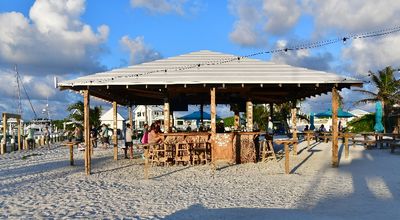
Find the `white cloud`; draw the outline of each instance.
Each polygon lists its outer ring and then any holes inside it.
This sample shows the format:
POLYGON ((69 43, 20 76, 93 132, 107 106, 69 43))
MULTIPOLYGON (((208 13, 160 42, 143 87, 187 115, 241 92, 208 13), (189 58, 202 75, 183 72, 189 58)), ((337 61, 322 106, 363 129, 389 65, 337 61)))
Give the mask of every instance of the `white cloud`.
POLYGON ((123 36, 120 41, 120 43, 124 49, 129 51, 130 53, 130 64, 137 64, 145 62, 147 62, 159 59, 162 57, 159 52, 156 51, 144 42, 144 38, 143 36, 139 36, 134 39, 132 39, 127 36, 123 36))
POLYGON ((144 8, 151 12, 152 13, 164 13, 162 14, 171 13, 176 13, 180 15, 184 15, 184 6, 186 2, 187 4, 187 0, 131 0, 131 6, 134 8, 144 8))
POLYGON ((16 63, 22 66, 27 66, 36 67, 35 72, 40 72, 40 74, 58 73, 81 72, 98 70, 102 68, 98 61, 98 57, 103 51, 102 46, 108 36, 109 29, 106 25, 100 26, 95 33, 90 26, 85 24, 80 21, 80 15, 85 11, 85 0, 79 0, 55 1, 51 0, 37 0, 30 9, 29 18, 18 12, 9 12, 0 14, 0 57, 0 61, 3 67, 7 65, 16 63))
POLYGON ((398 0, 383 0, 379 1, 371 0, 354 0, 350 1, 336 0, 326 0, 322 1, 318 0, 304 0, 303 3, 304 10, 309 14, 313 16, 316 26, 318 32, 322 30, 325 31, 331 31, 331 29, 336 29, 340 31, 353 32, 357 32, 375 29, 379 29, 390 26, 397 25, 398 15, 400 12, 400 5, 398 0))
POLYGON ((294 0, 285 0, 281 1, 267 0, 248 1, 242 0, 230 0, 228 6, 232 14, 238 18, 234 25, 233 31, 230 34, 230 39, 234 42, 242 46, 255 46, 266 45, 268 39, 268 35, 279 35, 284 34, 291 30, 296 25, 301 13, 301 8, 294 0))
POLYGON ((370 70, 374 72, 382 69, 387 66, 392 66, 395 68, 399 68, 400 52, 400 48, 395 45, 400 45, 400 34, 399 33, 382 38, 364 39, 359 39, 352 41, 350 45, 342 50, 342 59, 350 62, 350 69, 359 75, 364 75, 370 70))
POLYGON ((282 0, 278 1, 274 0, 264 0, 263 6, 263 10, 264 14, 268 17, 265 28, 268 33, 277 34, 284 34, 295 26, 301 14, 301 9, 296 0, 282 0))
POLYGON ((259 21, 265 19, 262 14, 259 5, 260 1, 255 1, 231 0, 229 3, 229 8, 232 14, 238 17, 238 20, 235 22, 233 31, 230 34, 230 39, 234 42, 240 45, 245 46, 258 46, 267 43, 267 38, 264 34, 262 26, 259 25, 259 21))
MULTIPOLYGON (((290 51, 280 53, 276 53, 272 55, 271 61, 278 63, 282 63, 291 65, 301 67, 317 70, 325 71, 329 71, 331 69, 330 64, 334 59, 332 54, 325 52, 323 53, 311 54, 309 50, 298 50, 292 51, 288 50, 290 51)), ((282 40, 277 42, 276 48, 285 48, 287 45, 287 41, 282 40)))

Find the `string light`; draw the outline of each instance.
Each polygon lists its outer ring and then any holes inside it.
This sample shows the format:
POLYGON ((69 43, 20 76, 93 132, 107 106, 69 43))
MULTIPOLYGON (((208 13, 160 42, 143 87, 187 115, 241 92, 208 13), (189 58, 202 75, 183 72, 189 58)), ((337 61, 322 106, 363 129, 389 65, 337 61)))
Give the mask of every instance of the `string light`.
MULTIPOLYGON (((346 36, 330 39, 308 43, 305 43, 294 46, 281 49, 275 49, 267 51, 262 51, 242 56, 234 57, 233 58, 210 61, 204 63, 200 63, 189 65, 182 66, 150 71, 143 73, 138 73, 123 75, 115 76, 110 79, 106 79, 96 80, 96 82, 101 83, 116 79, 123 78, 135 78, 156 73, 165 72, 165 73, 169 70, 182 71, 195 68, 200 68, 201 66, 218 65, 236 61, 239 61, 244 58, 248 58, 256 56, 278 53, 301 50, 312 49, 338 43, 341 42, 345 44, 347 41, 352 40, 371 38, 379 37, 389 35, 395 33, 400 32, 400 26, 395 26, 397 27, 393 27, 380 30, 367 32, 356 34, 350 34, 346 36)), ((92 81, 85 81, 83 83, 94 82, 92 81)))

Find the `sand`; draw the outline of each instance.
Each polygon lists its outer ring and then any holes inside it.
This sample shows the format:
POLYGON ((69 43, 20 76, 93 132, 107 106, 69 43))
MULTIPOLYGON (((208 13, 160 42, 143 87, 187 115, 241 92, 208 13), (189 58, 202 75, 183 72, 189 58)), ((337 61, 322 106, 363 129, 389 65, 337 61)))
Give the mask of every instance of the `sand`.
POLYGON ((144 180, 143 159, 128 160, 122 159, 123 155, 120 150, 120 160, 116 161, 112 160, 112 150, 95 149, 92 165, 94 174, 87 177, 84 173, 83 153, 75 150, 75 166, 69 166, 67 147, 53 146, 51 150, 39 149, 23 152, 14 152, 0 156, 0 218, 18 219, 23 218, 45 219, 76 218, 145 219, 400 219, 400 154, 390 154, 388 149, 364 150, 362 146, 350 147, 350 158, 345 159, 343 149, 339 168, 330 168, 331 145, 324 143, 315 144, 310 150, 305 149, 306 143, 299 144, 300 155, 290 158, 292 175, 284 174, 284 160, 263 163, 234 165, 219 164, 217 170, 213 171, 209 165, 189 166, 153 167, 150 171, 150 180, 144 180))

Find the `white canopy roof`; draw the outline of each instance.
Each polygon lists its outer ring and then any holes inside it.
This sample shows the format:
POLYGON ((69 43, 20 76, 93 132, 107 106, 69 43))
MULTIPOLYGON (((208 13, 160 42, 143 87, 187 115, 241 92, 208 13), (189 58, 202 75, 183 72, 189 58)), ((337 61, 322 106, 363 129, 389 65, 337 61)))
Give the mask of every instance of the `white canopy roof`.
POLYGON ((58 83, 58 86, 62 87, 95 85, 160 85, 189 84, 290 84, 333 83, 362 84, 361 81, 346 77, 346 78, 335 74, 287 65, 247 58, 205 50, 159 60, 150 62, 86 76, 71 80, 58 83))

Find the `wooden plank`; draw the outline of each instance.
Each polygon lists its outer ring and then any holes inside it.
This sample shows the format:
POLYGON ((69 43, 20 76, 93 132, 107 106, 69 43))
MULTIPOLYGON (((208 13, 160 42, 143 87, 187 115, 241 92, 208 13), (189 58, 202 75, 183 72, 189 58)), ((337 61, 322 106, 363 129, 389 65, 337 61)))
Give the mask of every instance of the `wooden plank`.
MULTIPOLYGON (((114 154, 114 160, 118 160, 118 147, 117 130, 117 102, 114 101, 113 104, 113 136, 114 154)), ((147 116, 147 111, 146 114, 147 116)))
POLYGON ((17 132, 18 138, 17 136, 18 142, 18 150, 21 151, 22 149, 21 130, 21 122, 19 118, 17 118, 17 126, 18 130, 17 132))
POLYGON ((214 151, 215 147, 216 131, 216 90, 215 88, 211 88, 210 91, 210 98, 211 96, 210 104, 211 122, 211 152, 212 158, 211 158, 214 169, 215 167, 214 151))
POLYGON ((290 173, 289 166, 290 168, 289 161, 289 147, 287 142, 284 143, 285 159, 285 174, 289 174, 290 173))
POLYGON ((337 167, 339 166, 338 149, 338 115, 337 117, 339 102, 339 96, 336 87, 333 87, 332 90, 332 167, 337 167))
POLYGON ((70 165, 73 166, 74 164, 74 160, 73 145, 75 144, 71 143, 68 143, 67 146, 69 147, 70 155, 70 165))
POLYGON ((235 130, 239 130, 240 128, 240 118, 239 111, 235 111, 234 114, 234 128, 235 130))
POLYGON ((89 97, 90 97, 88 89, 83 91, 84 101, 84 130, 85 150, 85 157, 84 155, 85 161, 85 171, 86 175, 90 175, 91 171, 90 150, 90 124, 89 120, 90 108, 90 102, 89 97))
MULTIPOLYGON (((293 139, 296 140, 298 139, 297 134, 297 121, 296 117, 297 115, 297 108, 294 106, 291 110, 292 115, 292 119, 293 139)), ((293 155, 296 156, 297 154, 297 143, 294 143, 293 146, 293 155)))
POLYGON ((170 106, 168 101, 165 101, 164 104, 164 133, 169 133, 170 131, 170 106))
POLYGON ((349 144, 348 142, 349 136, 345 134, 343 136, 344 140, 345 154, 345 155, 346 160, 349 156, 349 144))
POLYGON ((2 154, 6 153, 6 140, 7 124, 7 115, 3 113, 3 138, 1 144, 1 149, 0 153, 2 154))
POLYGON ((145 107, 145 124, 149 124, 149 125, 152 123, 149 123, 148 118, 148 108, 146 104, 145 107))
POLYGON ((247 131, 253 131, 253 105, 251 100, 248 100, 246 103, 246 113, 247 123, 246 128, 247 126, 247 131))
POLYGON ((128 112, 129 116, 128 114, 129 119, 129 123, 132 127, 130 128, 133 128, 133 117, 132 106, 129 106, 128 108, 128 112))

